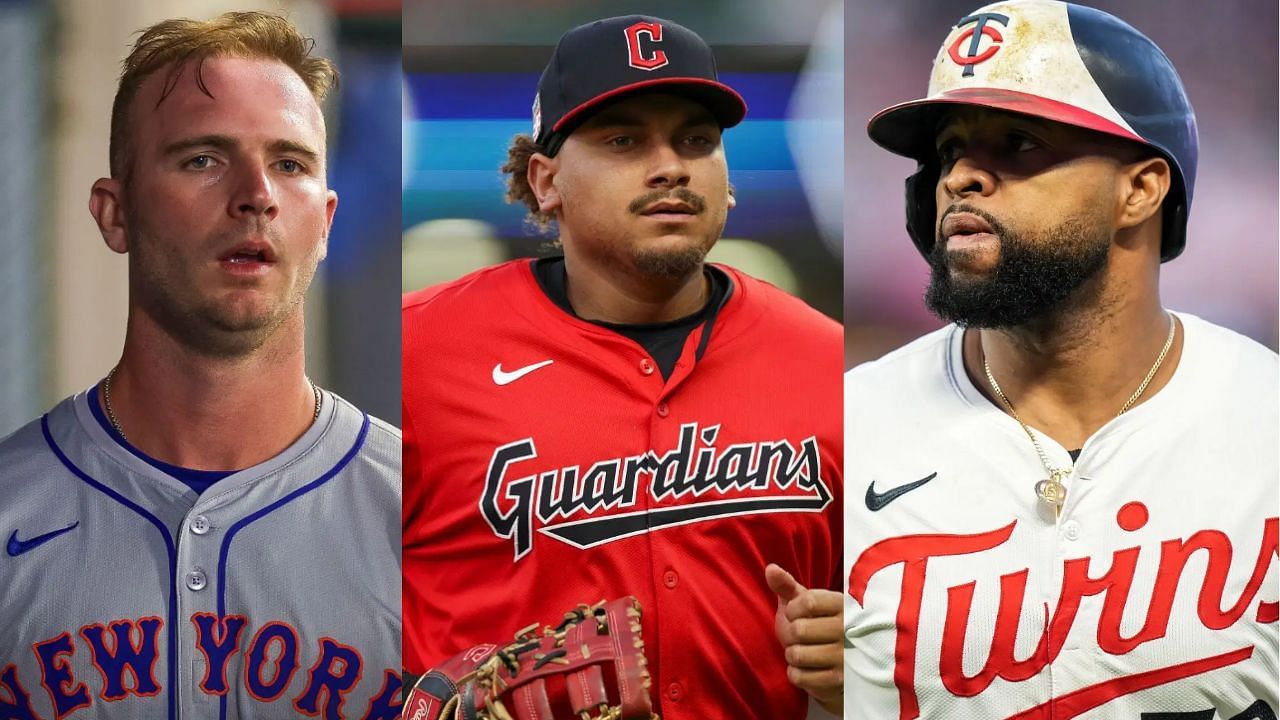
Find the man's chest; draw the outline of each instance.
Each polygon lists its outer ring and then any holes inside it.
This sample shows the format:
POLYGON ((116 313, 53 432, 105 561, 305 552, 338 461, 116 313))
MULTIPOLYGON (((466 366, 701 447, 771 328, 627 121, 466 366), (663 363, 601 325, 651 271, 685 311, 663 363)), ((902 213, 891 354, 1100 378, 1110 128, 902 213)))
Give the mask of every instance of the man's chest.
POLYGON ((848 466, 854 485, 847 505, 846 574, 854 612, 846 621, 854 673, 895 688, 900 717, 965 711, 1004 716, 1053 708, 1054 717, 1113 717, 1121 706, 1148 712, 1212 708, 1228 718, 1260 699, 1275 706, 1274 682, 1264 682, 1276 662, 1276 464, 1230 452, 1203 452, 1194 439, 1145 450, 1140 442, 1088 444, 1066 481, 1068 499, 1059 517, 1035 495, 1034 483, 1046 475, 1028 440, 998 437, 979 446, 936 443, 909 455, 863 454, 866 461, 848 466), (1243 697, 1241 689, 1256 681, 1265 693, 1243 697))
POLYGON ((362 520, 360 499, 340 499, 341 487, 294 495, 257 488, 197 502, 147 490, 146 483, 112 482, 95 472, 94 485, 70 479, 53 505, 31 496, 0 513, 14 537, 3 560, 9 581, 0 588, 0 665, 11 671, 2 678, 18 717, 61 717, 80 707, 94 717, 162 717, 178 711, 184 717, 287 717, 299 709, 334 718, 341 702, 359 703, 390 717, 399 680, 386 672, 399 667, 399 610, 386 602, 398 596, 399 574, 395 551, 376 542, 394 534, 394 516, 384 512, 381 533, 362 520))

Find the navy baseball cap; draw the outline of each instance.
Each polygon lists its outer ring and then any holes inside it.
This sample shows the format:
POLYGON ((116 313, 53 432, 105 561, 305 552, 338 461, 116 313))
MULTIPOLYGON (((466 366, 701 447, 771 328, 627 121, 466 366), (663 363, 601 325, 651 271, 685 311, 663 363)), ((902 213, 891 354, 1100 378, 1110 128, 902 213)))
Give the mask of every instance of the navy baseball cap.
POLYGON ((632 15, 599 20, 570 30, 561 37, 540 79, 533 107, 533 140, 546 148, 548 156, 555 156, 567 136, 594 113, 609 104, 642 92, 662 92, 686 97, 707 107, 723 129, 737 125, 747 113, 746 103, 738 93, 719 81, 714 56, 705 41, 693 31, 673 22, 649 16, 632 15))

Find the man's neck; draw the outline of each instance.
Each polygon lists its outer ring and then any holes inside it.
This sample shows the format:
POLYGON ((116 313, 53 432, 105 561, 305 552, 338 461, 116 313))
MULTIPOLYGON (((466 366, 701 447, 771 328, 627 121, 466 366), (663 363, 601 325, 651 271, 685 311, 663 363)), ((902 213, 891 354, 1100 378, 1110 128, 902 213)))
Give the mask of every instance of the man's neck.
MULTIPOLYGON (((1073 309, 1012 329, 967 331, 964 342, 965 367, 970 377, 1000 409, 1005 409, 988 381, 983 368, 984 356, 998 385, 1024 422, 1051 437, 1068 450, 1078 449, 1097 430, 1116 417, 1150 370, 1168 339, 1171 317, 1160 305, 1158 294, 1152 293, 1141 299, 1119 299, 1099 307, 1073 309)), ((1181 355, 1182 333, 1178 332, 1166 358, 1135 405, 1153 396, 1170 381, 1181 355)))
POLYGON ((568 299, 576 314, 583 319, 618 324, 642 324, 666 322, 691 315, 704 307, 708 299, 708 282, 701 266, 687 276, 676 278, 639 278, 632 274, 603 269, 584 262, 575 263, 566 255, 565 264, 568 299))
POLYGON ((276 331, 266 343, 248 356, 233 358, 212 358, 192 351, 145 320, 131 316, 123 355, 110 383, 110 408, 129 442, 147 455, 173 465, 198 470, 235 470, 251 467, 274 457, 299 438, 312 424, 316 405, 313 391, 305 375, 301 312, 276 331))

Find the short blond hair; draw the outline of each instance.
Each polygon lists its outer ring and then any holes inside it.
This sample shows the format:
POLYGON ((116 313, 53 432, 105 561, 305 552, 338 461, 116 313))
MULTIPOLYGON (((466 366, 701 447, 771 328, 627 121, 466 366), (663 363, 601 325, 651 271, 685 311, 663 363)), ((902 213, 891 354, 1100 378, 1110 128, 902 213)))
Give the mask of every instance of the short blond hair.
POLYGON ((338 71, 329 59, 311 56, 316 41, 302 35, 290 21, 278 15, 260 12, 229 12, 207 21, 176 19, 162 21, 143 30, 125 61, 112 107, 109 155, 111 177, 123 177, 126 173, 130 152, 128 129, 130 108, 141 84, 160 68, 172 64, 158 103, 163 102, 174 89, 185 66, 194 62, 194 79, 201 91, 212 97, 204 83, 201 72, 203 62, 210 57, 264 58, 278 60, 296 72, 319 103, 338 83, 338 71))

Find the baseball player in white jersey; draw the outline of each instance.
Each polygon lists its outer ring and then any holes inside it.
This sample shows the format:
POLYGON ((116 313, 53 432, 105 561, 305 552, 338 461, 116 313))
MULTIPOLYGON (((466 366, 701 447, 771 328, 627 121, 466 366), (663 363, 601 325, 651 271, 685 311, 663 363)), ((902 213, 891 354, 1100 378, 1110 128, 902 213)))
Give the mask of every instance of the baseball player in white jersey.
POLYGON ((852 718, 971 718, 1153 720, 1274 720, 1277 707, 1277 638, 1278 368, 1275 354, 1246 338, 1159 303, 1159 266, 1181 253, 1193 191, 1198 144, 1193 111, 1171 62, 1149 39, 1109 13, 1049 0, 1011 0, 958 17, 935 60, 927 98, 887 108, 872 119, 867 132, 883 148, 918 160, 920 170, 907 181, 908 230, 933 271, 925 302, 950 325, 846 375, 846 472, 854 489, 846 495, 846 716, 852 718))
POLYGON ((337 78, 329 61, 309 56, 310 42, 281 17, 235 12, 208 22, 166 21, 145 30, 125 64, 112 120, 111 177, 94 183, 89 206, 110 249, 129 255, 130 310, 122 359, 101 383, 70 398, 0 443, 0 712, 2 719, 94 719, 390 718, 399 717, 400 451, 398 431, 307 381, 303 365, 303 295, 322 256, 337 199, 326 183, 324 126, 318 103, 337 78))

